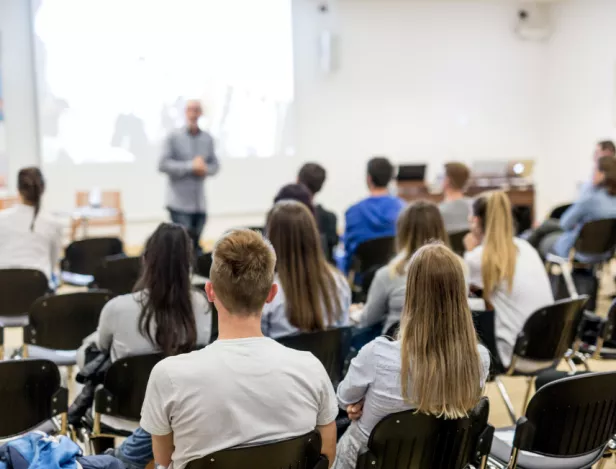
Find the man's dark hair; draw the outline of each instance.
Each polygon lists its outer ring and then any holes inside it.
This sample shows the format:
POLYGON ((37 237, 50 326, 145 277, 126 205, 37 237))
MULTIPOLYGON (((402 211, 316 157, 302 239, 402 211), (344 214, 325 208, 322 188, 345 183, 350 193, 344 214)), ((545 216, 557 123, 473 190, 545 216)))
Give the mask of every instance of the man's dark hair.
POLYGON ((298 176, 298 182, 307 187, 313 195, 320 191, 326 178, 326 170, 320 165, 316 163, 305 163, 300 169, 298 176))
POLYGON ((315 211, 312 201, 312 195, 307 187, 302 184, 287 184, 281 188, 274 198, 274 204, 275 204, 282 200, 294 200, 304 204, 314 215, 315 211))
POLYGON ((598 144, 602 151, 607 151, 614 155, 616 155, 616 146, 613 141, 609 140, 603 140, 605 141, 600 141, 598 144))
POLYGON ((367 168, 367 172, 371 179, 374 186, 381 188, 387 187, 393 176, 394 168, 390 161, 384 157, 373 157, 368 163, 367 168))

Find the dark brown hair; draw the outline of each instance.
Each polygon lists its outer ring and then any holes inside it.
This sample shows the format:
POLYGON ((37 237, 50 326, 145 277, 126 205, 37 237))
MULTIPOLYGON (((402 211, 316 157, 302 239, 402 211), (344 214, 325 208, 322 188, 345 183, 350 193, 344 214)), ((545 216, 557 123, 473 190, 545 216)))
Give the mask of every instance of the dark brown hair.
POLYGON ((313 195, 320 191, 326 178, 326 170, 320 165, 316 163, 306 163, 301 168, 298 174, 298 182, 306 186, 313 195))
POLYGON ((192 256, 192 242, 186 230, 178 224, 162 223, 147 241, 143 255, 143 272, 133 291, 145 290, 142 299, 139 320, 139 332, 153 344, 159 347, 167 357, 194 350, 197 340, 197 330, 191 295, 192 288, 190 278, 190 271, 192 256))
POLYGON ((35 221, 40 209, 42 195, 45 189, 45 184, 43 176, 39 168, 37 167, 28 167, 20 170, 18 174, 18 190, 24 201, 34 207, 34 215, 31 224, 30 229, 33 230, 35 221))
POLYGON ((384 157, 374 157, 367 163, 367 172, 374 186, 378 188, 383 188, 387 187, 393 176, 394 168, 390 161, 384 157))
POLYGON ((600 186, 605 188, 610 195, 615 196, 616 194, 616 158, 611 156, 603 156, 598 160, 597 165, 598 170, 604 175, 604 179, 600 186))
POLYGON ((603 140, 598 143, 598 145, 601 149, 601 150, 610 152, 612 155, 616 155, 616 147, 613 141, 609 140, 603 140))
POLYGON ((288 184, 282 187, 274 198, 274 204, 283 200, 291 200, 300 202, 308 208, 314 216, 315 211, 312 202, 312 195, 308 188, 304 184, 298 183, 293 184, 288 184))
POLYGON ((267 235, 275 249, 277 257, 277 271, 286 300, 286 311, 289 322, 303 332, 324 330, 326 326, 324 318, 327 314, 327 324, 332 325, 338 318, 333 315, 341 313, 340 301, 337 297, 337 291, 333 268, 326 261, 323 254, 317 229, 315 219, 304 205, 293 201, 282 201, 275 205, 270 214, 266 229, 267 235))
POLYGON ((445 173, 450 182, 453 189, 460 190, 464 190, 470 176, 470 171, 468 167, 464 164, 459 162, 451 162, 445 164, 445 173))

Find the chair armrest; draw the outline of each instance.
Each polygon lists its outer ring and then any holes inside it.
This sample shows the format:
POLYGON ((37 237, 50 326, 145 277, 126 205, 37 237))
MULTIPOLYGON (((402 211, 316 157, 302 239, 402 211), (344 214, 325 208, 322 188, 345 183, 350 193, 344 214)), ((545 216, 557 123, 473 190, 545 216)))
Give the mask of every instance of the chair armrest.
POLYGON ((522 416, 517 420, 516 427, 513 442, 513 447, 522 450, 527 450, 531 449, 534 436, 534 426, 526 417, 522 416))
POLYGON ((329 460, 323 455, 321 455, 320 459, 314 467, 313 469, 328 469, 329 465, 329 460))
POLYGON ((368 451, 359 455, 357 459, 356 469, 370 469, 376 467, 377 460, 375 456, 368 449, 368 451))
POLYGON ((478 440, 475 451, 475 461, 476 467, 480 467, 482 458, 490 454, 495 429, 492 425, 488 424, 481 434, 478 440))

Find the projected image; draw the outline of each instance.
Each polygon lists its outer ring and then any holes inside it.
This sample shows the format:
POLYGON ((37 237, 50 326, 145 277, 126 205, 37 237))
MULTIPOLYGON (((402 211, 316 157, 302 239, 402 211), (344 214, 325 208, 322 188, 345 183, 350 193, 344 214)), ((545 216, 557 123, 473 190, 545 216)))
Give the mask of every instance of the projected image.
POLYGON ((202 100, 205 112, 201 126, 215 137, 219 156, 233 158, 266 157, 293 154, 291 107, 293 100, 293 68, 290 0, 175 0, 171 2, 155 2, 144 0, 33 0, 35 41, 41 139, 44 163, 61 162, 75 163, 130 162, 158 159, 161 143, 167 134, 184 123, 183 107, 186 101, 194 98, 202 100))

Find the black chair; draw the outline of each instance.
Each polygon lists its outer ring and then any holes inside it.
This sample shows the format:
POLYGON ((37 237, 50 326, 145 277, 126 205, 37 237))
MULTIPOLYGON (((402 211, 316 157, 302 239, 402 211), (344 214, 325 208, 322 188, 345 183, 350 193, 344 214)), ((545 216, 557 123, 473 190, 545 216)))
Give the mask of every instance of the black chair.
POLYGON ((44 273, 37 270, 27 269, 0 269, 0 360, 4 359, 4 328, 11 327, 25 327, 28 323, 28 311, 35 300, 45 295, 49 292, 49 283, 44 273))
POLYGON ((85 420, 85 427, 91 427, 91 433, 87 438, 93 448, 97 448, 97 440, 112 440, 116 437, 128 437, 132 432, 109 427, 101 422, 102 415, 108 415, 138 422, 140 419, 141 411, 150 374, 155 365, 164 358, 162 354, 149 354, 127 357, 115 361, 106 372, 102 388, 96 390, 94 405, 94 417, 92 422, 85 420))
POLYGON ((469 230, 460 230, 462 231, 449 232, 448 234, 451 248, 454 252, 460 256, 464 255, 465 250, 463 241, 465 236, 469 233, 469 230))
POLYGON ((334 328, 323 331, 303 333, 282 337, 276 340, 284 346, 297 350, 304 351, 309 351, 319 359, 325 368, 333 384, 336 385, 341 382, 344 362, 349 350, 351 341, 352 328, 348 327, 334 328))
POLYGON ((552 382, 540 388, 529 403, 525 415, 518 420, 516 426, 496 430, 491 449, 490 462, 498 467, 534 469, 551 468, 566 469, 589 468, 601 459, 610 439, 616 430, 616 372, 596 374, 592 373, 569 377, 552 382))
POLYGON ((568 208, 570 208, 572 204, 564 204, 554 208, 551 212, 548 218, 552 219, 556 219, 559 220, 568 208))
POLYGON ((197 259, 196 269, 196 273, 202 277, 209 278, 212 264, 212 252, 207 252, 200 255, 197 259))
MULTIPOLYGON (((528 403, 535 380, 538 374, 548 370, 555 369, 566 356, 569 349, 575 341, 582 318, 582 311, 588 297, 582 296, 577 298, 561 300, 535 311, 526 321, 521 332, 518 334, 510 364, 505 374, 509 376, 527 376, 527 388, 524 403, 524 407, 528 403)), ((516 420, 516 415, 503 382, 496 376, 495 381, 511 418, 514 424, 516 420)))
POLYGON ((122 295, 132 292, 135 285, 141 273, 142 263, 141 257, 128 257, 120 255, 118 256, 112 256, 105 258, 95 271, 93 285, 97 288, 111 291, 115 295, 122 295))
POLYGON ((96 271, 106 257, 123 254, 123 245, 121 239, 114 237, 104 237, 100 238, 89 238, 72 242, 66 247, 65 256, 61 263, 61 268, 63 272, 62 279, 67 283, 75 284, 81 286, 89 284, 94 278, 84 279, 72 279, 70 274, 77 274, 81 276, 93 277, 96 271))
POLYGON ((96 331, 98 325, 100 314, 104 306, 112 297, 111 292, 102 290, 47 296, 39 299, 30 307, 29 316, 29 323, 24 330, 24 336, 23 357, 47 359, 59 366, 72 366, 76 364, 76 358, 77 350, 87 336, 96 331))
POLYGON ((228 449, 216 452, 188 463, 187 469, 244 469, 248 468, 269 469, 327 469, 328 465, 327 457, 321 456, 321 438, 318 431, 313 431, 305 435, 276 442, 228 449))
POLYGON ((356 469, 395 469, 399 468, 412 469, 464 469, 472 465, 481 469, 485 468, 490 450, 494 428, 488 424, 489 400, 484 396, 466 418, 454 419, 444 419, 410 410, 393 414, 380 421, 371 432, 368 443, 368 451, 358 456, 356 469))
POLYGON ((593 359, 616 359, 616 300, 614 300, 611 305, 605 318, 598 318, 599 326, 595 345, 591 345, 585 348, 584 352, 592 356, 593 359))
POLYGON ((364 301, 371 282, 362 282, 362 276, 367 275, 373 277, 377 270, 388 263, 395 255, 395 237, 381 237, 366 241, 358 245, 352 257, 351 266, 348 278, 353 288, 354 297, 353 302, 360 302, 364 301), (360 279, 359 283, 355 282, 360 279))
POLYGON ((59 417, 61 422, 59 431, 63 434, 67 434, 68 390, 61 386, 61 379, 59 371, 55 364, 46 360, 16 360, 0 362, 0 438, 6 438, 25 433, 47 423, 54 417, 59 417))

